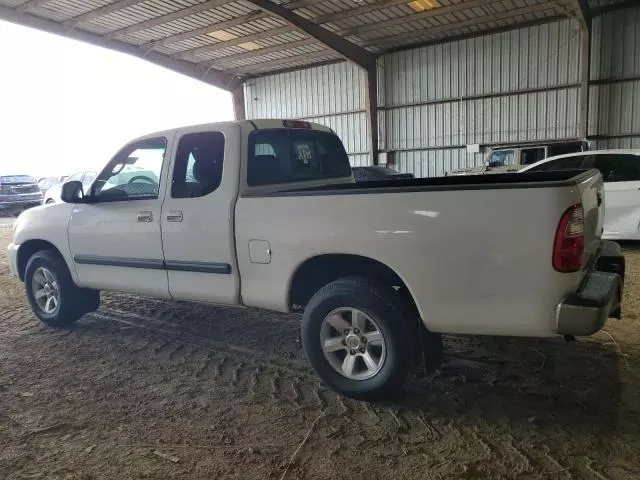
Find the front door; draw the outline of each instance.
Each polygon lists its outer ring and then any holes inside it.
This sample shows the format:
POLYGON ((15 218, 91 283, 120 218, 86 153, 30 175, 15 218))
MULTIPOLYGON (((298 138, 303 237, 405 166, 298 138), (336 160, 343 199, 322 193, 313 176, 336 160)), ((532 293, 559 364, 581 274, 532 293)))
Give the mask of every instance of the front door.
POLYGON ((175 153, 171 168, 171 182, 162 209, 162 237, 170 294, 176 299, 226 304, 235 304, 239 302, 239 280, 235 249, 234 228, 234 211, 239 181, 238 163, 240 156, 239 126, 227 126, 215 131, 195 128, 177 137, 175 153), (225 164, 226 159, 233 159, 232 163, 225 164))
POLYGON ((161 234, 161 206, 166 182, 161 181, 167 174, 168 164, 165 160, 167 148, 172 139, 165 137, 154 137, 132 143, 121 150, 98 176, 87 195, 87 203, 76 204, 68 226, 69 240, 80 285, 97 289, 116 290, 168 297, 168 280, 164 267, 161 234))
POLYGON ((640 155, 618 153, 620 154, 605 154, 593 155, 595 162, 595 168, 599 169, 603 175, 605 194, 605 207, 604 234, 612 238, 620 237, 627 238, 637 235, 640 224, 640 155))

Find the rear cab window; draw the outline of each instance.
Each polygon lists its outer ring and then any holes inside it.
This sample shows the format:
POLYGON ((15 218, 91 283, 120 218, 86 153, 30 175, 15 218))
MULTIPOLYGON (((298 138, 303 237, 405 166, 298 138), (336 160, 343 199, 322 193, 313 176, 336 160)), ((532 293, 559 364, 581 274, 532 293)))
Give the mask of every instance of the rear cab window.
POLYGON ((259 186, 297 182, 305 182, 348 177, 352 175, 348 156, 341 141, 336 135, 326 132, 315 130, 291 129, 257 130, 251 134, 249 140, 249 152, 247 170, 247 185, 252 186, 259 186))

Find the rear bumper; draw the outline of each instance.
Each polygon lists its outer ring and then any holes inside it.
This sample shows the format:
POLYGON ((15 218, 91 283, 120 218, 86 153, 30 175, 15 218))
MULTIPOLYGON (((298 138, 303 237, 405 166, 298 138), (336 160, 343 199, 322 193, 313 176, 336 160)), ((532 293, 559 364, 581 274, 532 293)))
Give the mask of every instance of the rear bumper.
POLYGON ((613 242, 604 242, 599 257, 595 265, 595 270, 586 276, 577 292, 567 295, 558 305, 556 309, 556 328, 558 334, 579 336, 590 335, 600 330, 610 317, 621 317, 621 305, 625 271, 625 259, 619 246, 613 242))

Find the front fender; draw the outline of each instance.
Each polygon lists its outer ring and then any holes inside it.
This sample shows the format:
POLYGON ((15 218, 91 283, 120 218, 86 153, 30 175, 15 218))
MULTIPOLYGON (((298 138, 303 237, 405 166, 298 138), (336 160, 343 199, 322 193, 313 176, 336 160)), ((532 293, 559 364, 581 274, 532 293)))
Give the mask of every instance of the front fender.
POLYGON ((37 207, 25 211, 17 218, 14 224, 14 236, 13 243, 18 247, 18 258, 23 248, 27 248, 37 242, 46 242, 56 248, 62 256, 67 264, 73 279, 76 283, 78 279, 69 245, 68 232, 68 224, 75 205, 62 203, 37 207))

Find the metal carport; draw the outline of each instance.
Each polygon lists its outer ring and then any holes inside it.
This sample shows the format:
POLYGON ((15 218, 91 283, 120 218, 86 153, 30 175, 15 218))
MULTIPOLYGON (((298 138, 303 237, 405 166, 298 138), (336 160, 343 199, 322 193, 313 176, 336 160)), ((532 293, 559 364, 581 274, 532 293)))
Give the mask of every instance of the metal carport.
MULTIPOLYGON (((504 94, 515 95, 534 94, 540 91, 568 88, 576 95, 576 125, 569 137, 600 138, 600 132, 590 132, 590 110, 598 110, 589 93, 625 82, 637 83, 640 75, 640 61, 631 71, 615 78, 593 77, 590 59, 595 58, 592 36, 594 20, 614 10, 635 9, 636 1, 597 0, 301 0, 275 2, 269 0, 0 0, 0 19, 62 35, 136 56, 233 92, 236 116, 243 119, 248 105, 250 116, 257 111, 244 96, 244 91, 254 92, 255 81, 269 75, 339 62, 345 59, 359 67, 361 71, 347 71, 340 79, 330 78, 320 86, 323 95, 342 96, 341 90, 355 89, 363 106, 338 112, 313 111, 309 118, 354 114, 360 114, 367 146, 349 152, 354 156, 367 156, 363 163, 377 163, 379 152, 403 151, 390 145, 388 137, 394 109, 449 103, 454 101, 495 99, 504 94), (555 85, 499 87, 462 94, 449 91, 449 97, 400 102, 396 106, 384 101, 390 78, 396 74, 388 65, 399 61, 393 52, 411 52, 420 47, 456 41, 568 20, 578 25, 579 37, 557 47, 567 48, 578 57, 574 77, 555 85)), ((420 59, 402 65, 405 71, 421 69, 420 59)), ((476 139, 463 139, 441 148, 459 147, 465 143, 475 143, 476 139)), ((290 86, 279 81, 280 95, 292 94, 290 86)), ((295 101, 302 104, 313 102, 311 91, 295 101)), ((260 111, 277 115, 278 105, 260 111)), ((522 53, 522 49, 511 52, 516 62, 522 53)), ((401 88, 406 81, 399 72, 397 82, 401 88)), ((599 49, 604 35, 597 38, 599 49)), ((528 44, 527 55, 534 49, 528 44)), ((497 75, 490 71, 483 75, 497 75)))

